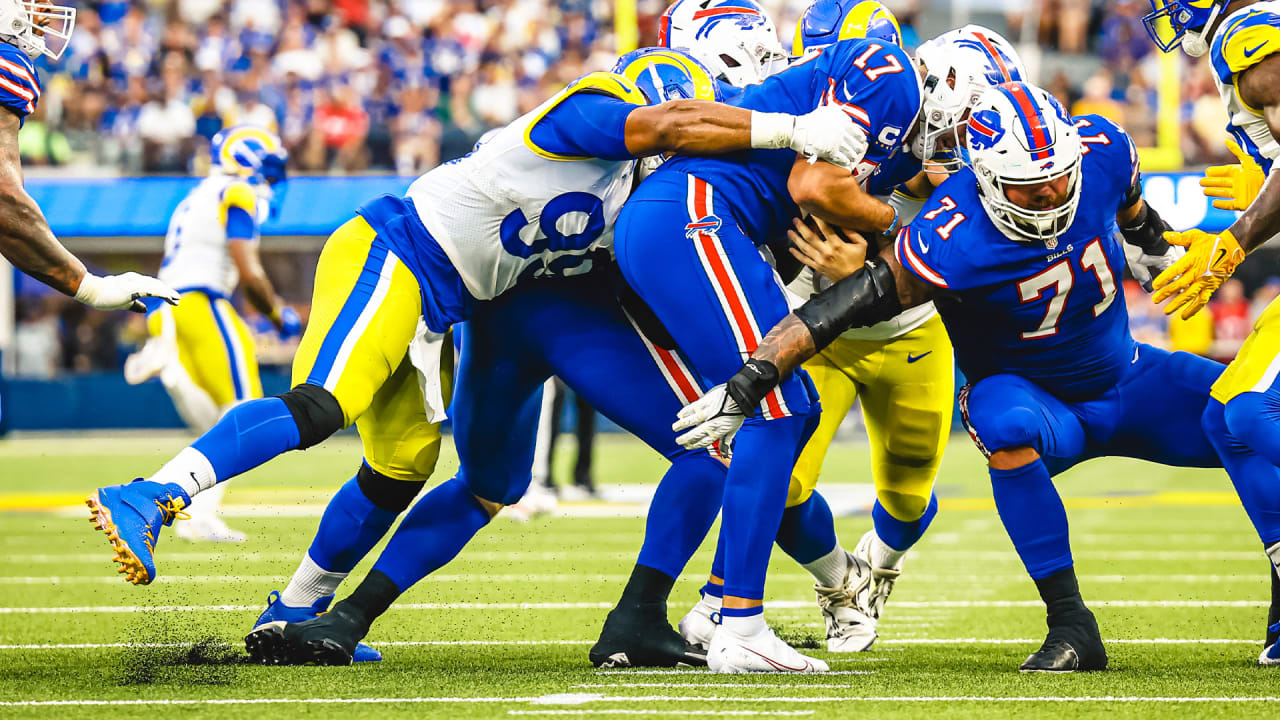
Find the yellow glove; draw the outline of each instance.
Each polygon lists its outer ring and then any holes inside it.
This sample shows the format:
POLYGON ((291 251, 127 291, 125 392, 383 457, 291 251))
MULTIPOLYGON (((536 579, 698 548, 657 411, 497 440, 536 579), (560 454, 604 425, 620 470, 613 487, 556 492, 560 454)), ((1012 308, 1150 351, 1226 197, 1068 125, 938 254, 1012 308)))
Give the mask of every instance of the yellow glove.
POLYGON ((1232 274, 1245 257, 1245 252, 1228 229, 1217 235, 1194 229, 1183 232, 1166 232, 1163 237, 1168 243, 1188 248, 1184 256, 1155 278, 1153 301, 1159 304, 1172 297, 1172 301, 1164 308, 1165 314, 1172 314, 1182 307, 1181 319, 1188 319, 1201 309, 1209 300, 1212 295, 1232 274))
POLYGON ((1216 199, 1212 201, 1213 207, 1225 210, 1242 211, 1248 208, 1256 197, 1266 179, 1266 175, 1256 161, 1231 138, 1226 140, 1227 148, 1241 161, 1237 165, 1209 166, 1200 182, 1205 196, 1216 199))

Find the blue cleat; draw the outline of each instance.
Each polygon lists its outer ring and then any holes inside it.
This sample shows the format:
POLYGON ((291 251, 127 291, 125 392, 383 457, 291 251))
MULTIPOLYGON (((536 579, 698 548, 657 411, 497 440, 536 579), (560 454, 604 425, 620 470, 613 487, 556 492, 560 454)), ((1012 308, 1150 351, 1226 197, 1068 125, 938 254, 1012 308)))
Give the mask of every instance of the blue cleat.
MULTIPOLYGON (((281 602, 279 591, 272 591, 269 595, 267 607, 257 620, 251 634, 272 623, 299 623, 313 619, 325 613, 334 599, 334 595, 322 597, 309 607, 290 607, 281 602)), ((363 642, 358 642, 349 661, 356 663, 365 662, 380 662, 383 658, 382 653, 363 642)), ((256 649, 261 649, 257 643, 250 642, 246 637, 246 648, 254 661, 264 664, 273 664, 258 656, 256 649)))
POLYGON ((115 552, 113 560, 120 565, 118 572, 125 574, 128 581, 138 585, 150 584, 157 576, 153 556, 161 526, 172 524, 175 519, 189 517, 182 509, 190 504, 190 497, 178 485, 157 483, 139 478, 127 484, 98 488, 86 498, 85 502, 91 511, 90 519, 98 529, 105 533, 115 552))
MULTIPOLYGON (((1264 649, 1259 657, 1259 665, 1266 666, 1280 666, 1280 639, 1273 642, 1264 649)), ((1274 637, 1280 634, 1280 622, 1277 622, 1268 628, 1269 637, 1274 637)))

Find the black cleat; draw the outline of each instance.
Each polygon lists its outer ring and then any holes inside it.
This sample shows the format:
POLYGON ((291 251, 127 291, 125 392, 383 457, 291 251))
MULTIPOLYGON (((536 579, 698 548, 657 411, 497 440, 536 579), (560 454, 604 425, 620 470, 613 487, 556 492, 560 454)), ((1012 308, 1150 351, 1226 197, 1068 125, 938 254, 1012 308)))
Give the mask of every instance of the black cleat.
POLYGON ((305 665, 309 664, 329 666, 350 665, 357 645, 367 631, 367 627, 355 617, 344 610, 341 604, 333 610, 309 621, 298 623, 273 622, 255 629, 245 637, 246 650, 254 662, 267 665, 305 665))
POLYGON ((707 666, 706 651, 687 643, 681 635, 671 627, 666 617, 665 606, 647 603, 617 607, 609 613, 597 643, 589 651, 589 659, 596 668, 707 666))
POLYGON ((1091 612, 1086 609, 1083 614, 1076 614, 1052 623, 1044 644, 1019 667, 1021 672, 1063 673, 1106 670, 1108 660, 1096 621, 1091 612))

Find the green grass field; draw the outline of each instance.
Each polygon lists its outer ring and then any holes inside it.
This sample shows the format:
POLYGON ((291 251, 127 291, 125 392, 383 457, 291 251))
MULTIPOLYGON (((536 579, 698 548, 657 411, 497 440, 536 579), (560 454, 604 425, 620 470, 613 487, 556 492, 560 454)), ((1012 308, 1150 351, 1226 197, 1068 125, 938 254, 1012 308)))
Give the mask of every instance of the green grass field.
MULTIPOLYGON (((973 717, 1278 717, 1280 673, 1256 667, 1268 596, 1266 567, 1253 532, 1221 472, 1173 470, 1132 461, 1094 461, 1063 476, 1081 585, 1109 642, 1110 671, 1076 676, 1021 676, 1015 668, 1043 639, 1043 610, 991 506, 982 460, 963 437, 955 438, 939 479, 942 513, 911 556, 882 622, 881 639, 871 652, 846 657, 814 650, 838 671, 824 676, 716 676, 703 671, 593 671, 586 652, 630 570, 644 524, 628 507, 569 506, 570 514, 520 524, 498 519, 452 564, 411 590, 368 636, 387 656, 382 664, 344 668, 274 668, 246 665, 240 643, 271 591, 283 586, 316 528, 320 506, 357 466, 360 447, 345 437, 308 452, 292 454, 235 481, 227 497, 234 525, 252 534, 244 546, 195 545, 164 536, 157 550, 159 581, 148 587, 132 587, 115 574, 105 538, 92 530, 83 507, 66 507, 94 487, 150 472, 183 442, 177 436, 19 438, 0 443, 0 717, 345 717, 500 717, 534 715, 973 717)), ((805 573, 776 552, 769 584, 769 620, 789 638, 816 643, 823 632, 805 573)), ((629 438, 610 436, 601 443, 597 479, 604 484, 653 483, 665 462, 629 438)), ((866 482, 866 450, 850 444, 834 449, 826 469, 827 482, 866 482)), ((707 542, 671 596, 674 623, 693 601, 712 554, 707 542)), ((869 526, 869 516, 839 517, 836 527, 849 548, 869 526)), ((450 448, 438 468, 444 478, 457 467, 450 448)))

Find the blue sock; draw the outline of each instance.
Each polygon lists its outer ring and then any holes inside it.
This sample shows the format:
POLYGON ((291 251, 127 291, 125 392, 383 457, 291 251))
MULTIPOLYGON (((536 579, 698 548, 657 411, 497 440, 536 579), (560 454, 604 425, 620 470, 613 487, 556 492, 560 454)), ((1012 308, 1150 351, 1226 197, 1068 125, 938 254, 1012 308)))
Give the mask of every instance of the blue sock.
POLYGON ((212 466, 217 482, 222 482, 256 467, 283 453, 296 448, 299 443, 299 432, 296 422, 284 402, 276 396, 248 401, 232 408, 209 430, 190 446, 201 453, 212 466))
POLYGON ((454 478, 438 486, 421 498, 409 511, 375 564, 373 569, 384 573, 402 593, 420 580, 452 560, 479 530, 489 522, 489 514, 479 503, 462 480, 454 478))
POLYGON ((798 505, 784 509, 776 539, 778 546, 799 564, 806 565, 830 553, 838 543, 834 528, 834 520, 829 506, 825 498, 815 491, 806 501, 798 505))
POLYGON ((1073 566, 1065 509, 1044 463, 1038 459, 1020 468, 1008 470, 989 468, 994 498, 999 515, 1016 550, 1032 579, 1041 579, 1073 566))
POLYGON ((723 586, 707 582, 700 590, 701 595, 719 598, 723 598, 723 586))
POLYGON ((1276 491, 1280 486, 1280 469, 1269 459, 1259 452, 1253 443, 1247 443, 1236 431, 1241 431, 1256 443, 1263 445, 1275 440, 1255 437, 1280 432, 1263 414, 1243 415, 1246 410, 1257 412, 1248 402, 1237 404, 1239 400, 1258 393, 1245 393, 1231 400, 1226 406, 1211 397, 1202 418, 1202 426, 1210 442, 1214 447, 1235 488, 1243 506, 1265 547, 1280 542, 1280 499, 1276 491), (1255 425, 1262 432, 1252 432, 1255 425))
POLYGON ((721 612, 723 617, 729 618, 746 617, 750 617, 755 615, 759 615, 763 613, 763 606, 756 606, 749 608, 723 608, 721 612))
POLYGON ((724 595, 750 599, 763 599, 769 555, 777 535, 796 455, 816 424, 817 412, 810 416, 791 416, 772 420, 752 419, 744 423, 737 436, 734 457, 727 476, 723 505, 721 533, 724 538, 724 595))
POLYGON ((724 575, 725 557, 725 537, 722 529, 717 538, 716 549, 714 556, 710 573, 713 576, 719 578, 723 581, 724 575))
POLYGON ((321 568, 329 572, 348 573, 365 557, 392 526, 399 513, 376 506, 362 491, 357 476, 345 483, 327 505, 308 553, 309 557, 321 568))
POLYGON ((889 547, 899 551, 905 551, 912 547, 924 534, 937 513, 938 505, 937 494, 933 494, 922 516, 914 521, 902 521, 892 516, 878 500, 873 507, 872 516, 876 535, 889 547))
POLYGON ((705 538, 719 512, 727 467, 703 451, 676 457, 655 492, 646 521, 644 542, 636 563, 659 571, 673 578, 679 577, 688 562, 705 538))

